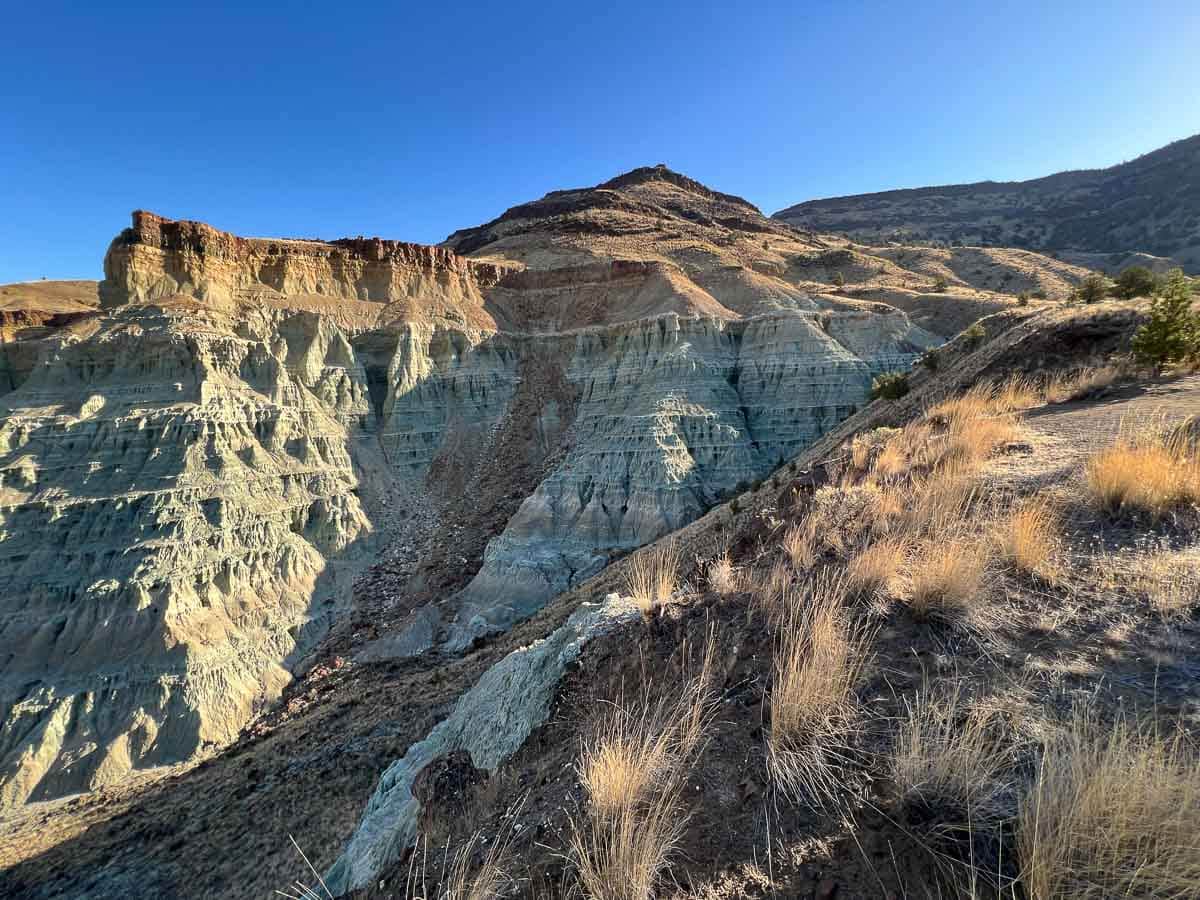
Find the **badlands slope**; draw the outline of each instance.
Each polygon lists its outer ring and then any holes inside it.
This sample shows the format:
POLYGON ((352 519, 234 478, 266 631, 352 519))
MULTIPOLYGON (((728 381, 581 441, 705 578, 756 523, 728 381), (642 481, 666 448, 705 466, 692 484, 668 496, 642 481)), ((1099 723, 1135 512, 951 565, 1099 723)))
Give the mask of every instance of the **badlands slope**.
POLYGON ((49 287, 5 287, 6 339, 0 353, 0 804, 11 806, 120 783, 132 772, 213 755, 272 703, 293 677, 336 652, 352 666, 398 665, 428 651, 463 652, 533 614, 550 598, 601 570, 610 559, 680 527, 812 443, 863 404, 873 375, 902 368, 979 315, 1012 307, 1018 289, 1062 295, 1083 271, 1025 251, 873 249, 794 230, 743 202, 660 167, 635 170, 594 188, 555 192, 431 247, 374 239, 332 241, 239 238, 204 225, 138 212, 108 250, 97 310, 80 298, 68 309, 38 312, 49 287))

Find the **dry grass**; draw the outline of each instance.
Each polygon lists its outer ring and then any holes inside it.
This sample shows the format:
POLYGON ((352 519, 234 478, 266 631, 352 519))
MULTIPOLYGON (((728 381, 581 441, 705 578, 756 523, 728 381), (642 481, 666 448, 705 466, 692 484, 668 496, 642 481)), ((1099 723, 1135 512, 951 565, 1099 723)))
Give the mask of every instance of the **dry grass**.
POLYGON ((848 595, 860 598, 872 598, 883 594, 902 570, 909 548, 909 541, 900 535, 884 538, 872 544, 855 556, 846 567, 845 584, 848 595))
POLYGON ((1110 515, 1133 514, 1158 520, 1183 507, 1200 504, 1200 453, 1190 439, 1188 427, 1178 427, 1171 432, 1150 426, 1143 429, 1141 433, 1123 433, 1113 445, 1092 457, 1085 467, 1085 483, 1093 506, 1110 515))
POLYGON ((1028 376, 1016 374, 1002 381, 993 393, 991 411, 998 413, 1003 413, 1029 409, 1040 405, 1043 401, 1043 395, 1036 381, 1028 376))
POLYGON ((782 791, 792 799, 818 806, 834 798, 839 782, 837 774, 845 759, 845 750, 854 727, 857 705, 853 692, 865 665, 870 634, 847 623, 841 600, 845 586, 827 578, 793 592, 787 599, 787 616, 779 632, 774 658, 773 684, 769 701, 770 723, 768 745, 771 774, 782 791))
POLYGON ((690 680, 674 700, 654 703, 644 700, 633 708, 614 704, 602 718, 582 748, 577 769, 587 794, 586 818, 582 821, 572 818, 569 845, 581 891, 592 900, 645 900, 652 895, 657 877, 677 847, 689 817, 682 803, 682 791, 687 773, 699 751, 714 710, 711 682, 715 642, 710 634, 700 673, 690 680))
POLYGON ((761 607, 771 615, 775 615, 782 607, 783 597, 791 585, 793 578, 793 572, 787 563, 782 560, 776 560, 769 570, 767 575, 756 592, 756 596, 761 607))
POLYGON ((1109 364, 1096 367, 1089 367, 1071 372, 1057 374, 1048 381, 1043 391, 1046 401, 1050 403, 1062 403, 1092 397, 1120 381, 1127 379, 1132 374, 1125 364, 1109 364))
POLYGON ((1015 803, 1014 785, 1004 777, 1010 759, 998 738, 999 726, 994 712, 969 708, 959 684, 936 697, 926 688, 907 707, 907 713, 901 722, 891 760, 892 777, 908 822, 937 844, 960 843, 965 839, 995 839, 998 826, 1013 814, 1015 803))
POLYGON ((937 538, 924 541, 910 561, 903 598, 913 618, 922 622, 936 621, 960 627, 984 628, 990 620, 987 594, 988 558, 986 548, 981 542, 962 538, 937 538))
POLYGON ((1169 553, 1156 553, 1145 558, 1137 568, 1133 580, 1133 588, 1141 593, 1160 616, 1170 619, 1189 617, 1200 604, 1200 568, 1169 553))
POLYGON ((814 566, 818 557, 819 543, 816 525, 818 517, 810 515, 803 522, 792 525, 784 534, 781 545, 794 570, 798 572, 806 572, 814 566))
POLYGON ((968 460, 956 459, 939 466, 922 479, 914 483, 910 492, 904 499, 904 512, 900 526, 914 537, 924 534, 944 534, 957 527, 967 516, 975 500, 975 466, 968 460))
POLYGON ((876 459, 872 469, 873 474, 884 481, 896 478, 906 473, 910 467, 909 456, 901 439, 895 438, 887 442, 876 459))
POLYGON ((996 538, 1001 558, 1019 572, 1049 579, 1053 574, 1052 561, 1058 546, 1058 513, 1046 498, 1036 497, 1016 508, 998 528, 996 538))
POLYGON ((727 552, 726 552, 709 564, 707 575, 708 582, 711 588, 722 596, 727 596, 738 591, 738 577, 727 552))
POLYGON ((996 387, 989 383, 982 383, 974 386, 961 394, 941 401, 928 409, 925 414, 925 419, 929 422, 951 427, 955 422, 971 422, 986 417, 992 411, 996 387))
POLYGON ((1077 712, 1070 726, 1048 745, 1033 785, 1021 804, 1017 827, 1017 842, 1024 886, 1029 900, 1106 900, 1110 898, 1194 898, 1200 884, 1200 761, 1179 734, 1165 739, 1125 720, 1105 729, 1086 713, 1077 712))
POLYGON ((481 833, 476 833, 468 844, 459 850, 453 858, 448 874, 438 895, 439 900, 493 900, 504 896, 512 881, 507 871, 507 857, 508 837, 494 841, 478 867, 472 868, 471 864, 475 843, 482 840, 481 833))
POLYGON ((635 554, 630 560, 625 575, 625 587, 645 617, 649 618, 660 607, 669 602, 676 591, 680 558, 680 551, 673 541, 668 540, 635 554))

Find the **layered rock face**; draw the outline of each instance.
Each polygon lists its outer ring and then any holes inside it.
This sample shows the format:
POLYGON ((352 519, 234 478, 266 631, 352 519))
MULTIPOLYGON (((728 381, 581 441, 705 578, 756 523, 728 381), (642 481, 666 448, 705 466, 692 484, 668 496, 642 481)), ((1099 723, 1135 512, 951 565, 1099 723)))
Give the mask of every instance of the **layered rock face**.
POLYGON ((283 687, 327 628, 352 604, 352 577, 402 534, 431 559, 452 560, 465 586, 395 652, 464 648, 475 635, 505 627, 621 552, 687 523, 741 482, 761 477, 863 403, 873 373, 905 367, 936 338, 890 306, 819 293, 787 279, 796 258, 823 252, 821 241, 765 219, 751 206, 663 170, 641 170, 597 188, 550 197, 450 242, 462 251, 362 238, 335 242, 247 239, 141 212, 111 245, 99 294, 102 311, 68 323, 44 322, 0 349, 0 804, 18 803, 112 783, 132 770, 187 760, 207 746, 225 743, 283 687), (461 493, 486 475, 490 498, 516 513, 437 546, 419 540, 472 502, 461 493), (484 545, 479 561, 454 548, 484 545))
POLYGON ((921 350, 938 342, 896 313, 783 314, 738 321, 670 316, 576 336, 568 376, 579 385, 582 398, 574 425, 575 447, 522 505, 501 536, 489 543, 481 570, 464 592, 456 641, 463 642, 529 613, 548 598, 604 567, 612 553, 636 547, 687 524, 742 483, 752 481, 800 451, 853 412, 864 400, 875 374, 909 367, 921 350))

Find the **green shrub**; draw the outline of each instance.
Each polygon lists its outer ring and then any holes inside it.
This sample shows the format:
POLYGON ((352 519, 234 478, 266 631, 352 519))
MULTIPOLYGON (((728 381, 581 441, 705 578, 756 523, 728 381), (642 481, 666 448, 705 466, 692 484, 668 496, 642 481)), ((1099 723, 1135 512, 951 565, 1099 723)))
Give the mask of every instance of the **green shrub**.
POLYGON ((831 277, 832 284, 838 287, 841 287, 845 285, 845 276, 840 272, 835 272, 831 277))
POLYGON ((933 287, 933 292, 938 293, 944 293, 948 288, 948 281, 943 277, 938 277, 935 281, 933 287))
POLYGON ((1193 309, 1191 287, 1181 269, 1175 269, 1170 272, 1151 306, 1149 321, 1140 328, 1132 340, 1132 349, 1138 360, 1152 364, 1162 364, 1200 358, 1200 314, 1193 309))
POLYGON ((973 349, 979 346, 986 337, 986 331, 980 322, 976 321, 962 332, 966 345, 969 349, 973 349))
POLYGON ((927 369, 934 372, 938 370, 940 363, 940 357, 936 349, 931 348, 920 356, 920 363, 927 369))
POLYGON ((1026 291, 1022 291, 1017 296, 1017 304, 1020 306, 1028 306, 1030 302, 1031 297, 1030 293, 1026 291))
POLYGON ((873 381, 870 394, 872 400, 878 399, 895 400, 905 396, 910 390, 909 382, 907 374, 900 372, 888 372, 876 376, 873 381))
POLYGON ((1048 298, 1047 292, 1043 289, 1039 288, 1032 292, 1031 296, 1035 299, 1042 300, 1047 300, 1048 298))
POLYGON ((1104 276, 1098 273, 1092 273, 1085 277, 1076 287, 1073 292, 1072 299, 1087 304, 1092 304, 1103 300, 1109 293, 1109 282, 1104 276))
POLYGON ((1122 271, 1117 277, 1113 291, 1115 295, 1124 299, 1131 299, 1141 296, 1151 296, 1157 293, 1162 285, 1159 278, 1145 266, 1130 266, 1122 271))

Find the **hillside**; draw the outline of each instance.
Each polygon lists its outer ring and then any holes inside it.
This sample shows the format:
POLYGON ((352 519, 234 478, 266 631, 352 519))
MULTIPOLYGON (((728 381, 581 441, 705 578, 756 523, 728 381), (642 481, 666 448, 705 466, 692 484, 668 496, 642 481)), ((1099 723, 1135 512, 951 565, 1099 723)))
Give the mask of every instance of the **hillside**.
POLYGON ((1200 135, 1196 135, 1107 169, 1064 172, 1024 182, 985 182, 901 190, 807 201, 777 212, 773 217, 800 228, 849 235, 860 241, 933 241, 948 244, 1016 247, 1048 252, 1084 266, 1116 270, 1138 260, 1129 258, 1133 252, 1166 258, 1156 266, 1180 265, 1192 273, 1200 272, 1200 135))
MULTIPOLYGON (((688 597, 698 596, 719 541, 748 570, 767 558, 784 509, 770 499, 862 430, 904 423, 951 392, 1018 367, 1042 376, 1122 350, 1143 314, 1137 304, 1066 307, 1057 300, 1084 271, 1030 251, 864 246, 771 221, 750 205, 659 166, 521 205, 436 247, 372 238, 334 240, 249 238, 139 210, 109 246, 96 309, 85 303, 70 320, 45 320, 0 348, 0 674, 0 893, 7 897, 255 897, 285 886, 294 872, 293 833, 338 892, 406 893, 400 873, 445 794, 483 783, 476 822, 501 813, 515 785, 540 785, 538 822, 523 837, 554 847, 548 858, 526 856, 538 879, 561 876, 561 782, 585 723, 564 719, 568 694, 600 670, 633 687, 642 627, 668 659, 697 620, 637 615, 623 578, 640 547, 677 535, 688 597), (873 377, 909 371, 915 393, 896 405, 868 401, 873 377), (480 777, 542 750, 555 770, 480 777), (979 317, 982 335, 956 333, 979 317), (913 365, 934 349, 937 367, 913 365), (1018 303, 1018 289, 1047 297, 1018 303)), ((750 662, 733 662, 740 711, 756 716, 770 632, 749 613, 756 602, 746 596, 720 614, 750 662)), ((729 844, 731 864, 749 862, 757 851, 729 844)), ((23 310, 48 302, 25 290, 12 301, 23 310)), ((705 614, 712 598, 667 606, 705 614)), ((757 769, 744 790, 765 796, 757 769)))

